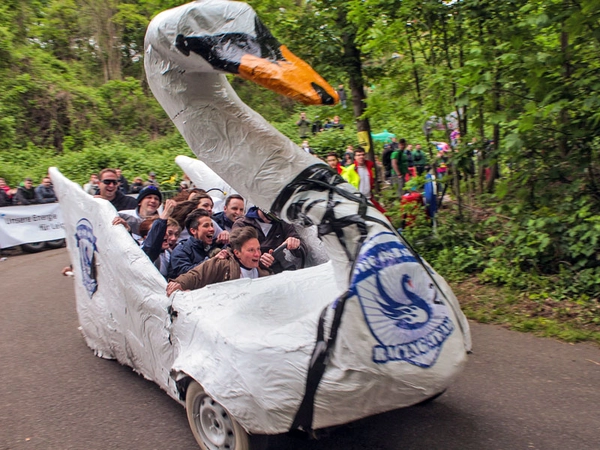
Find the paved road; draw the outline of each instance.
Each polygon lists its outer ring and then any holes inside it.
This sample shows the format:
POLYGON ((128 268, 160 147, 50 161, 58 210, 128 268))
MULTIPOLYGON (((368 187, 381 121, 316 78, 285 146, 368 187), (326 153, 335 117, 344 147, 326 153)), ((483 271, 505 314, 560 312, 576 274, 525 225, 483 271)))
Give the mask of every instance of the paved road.
MULTIPOLYGON (((131 450, 163 449, 178 450, 197 448, 187 424, 183 408, 154 385, 117 363, 95 357, 85 344, 79 332, 71 278, 60 276, 60 270, 68 261, 65 248, 36 254, 12 256, 0 263, 0 450, 126 449, 131 450)), ((573 345, 508 331, 497 327, 472 324, 475 350, 464 373, 446 394, 430 405, 394 411, 333 430, 318 441, 307 441, 280 435, 271 440, 272 449, 308 450, 505 449, 550 449, 571 450, 600 449, 600 349, 590 345, 573 345)))

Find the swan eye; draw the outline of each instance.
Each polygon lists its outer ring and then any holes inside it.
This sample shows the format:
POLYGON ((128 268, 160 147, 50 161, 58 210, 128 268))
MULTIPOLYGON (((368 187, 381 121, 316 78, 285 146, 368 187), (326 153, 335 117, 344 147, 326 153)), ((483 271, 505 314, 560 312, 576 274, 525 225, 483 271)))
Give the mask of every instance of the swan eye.
POLYGON ((239 74, 239 67, 243 57, 249 55, 264 59, 272 63, 285 60, 280 49, 281 45, 260 20, 256 17, 255 22, 256 38, 246 33, 226 33, 202 36, 191 36, 177 35, 175 44, 176 48, 186 56, 193 52, 199 55, 216 69, 235 74, 239 74))

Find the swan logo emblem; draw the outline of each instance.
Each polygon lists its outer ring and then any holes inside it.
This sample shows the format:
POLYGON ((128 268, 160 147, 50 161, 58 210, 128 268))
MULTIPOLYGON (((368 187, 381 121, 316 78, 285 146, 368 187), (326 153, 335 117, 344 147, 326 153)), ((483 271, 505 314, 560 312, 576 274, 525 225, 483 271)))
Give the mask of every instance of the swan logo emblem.
POLYGON ((351 288, 358 298, 366 321, 373 336, 379 343, 372 348, 372 360, 378 364, 384 364, 390 361, 403 361, 427 369, 435 364, 444 343, 454 330, 455 326, 450 318, 448 309, 430 275, 409 249, 400 242, 390 233, 380 233, 363 246, 366 250, 359 257, 355 266, 351 288))
POLYGON ((98 287, 96 276, 95 251, 97 251, 96 244, 97 239, 93 232, 93 226, 88 220, 84 218, 77 222, 75 235, 79 252, 79 259, 82 276, 82 282, 91 300, 98 287))

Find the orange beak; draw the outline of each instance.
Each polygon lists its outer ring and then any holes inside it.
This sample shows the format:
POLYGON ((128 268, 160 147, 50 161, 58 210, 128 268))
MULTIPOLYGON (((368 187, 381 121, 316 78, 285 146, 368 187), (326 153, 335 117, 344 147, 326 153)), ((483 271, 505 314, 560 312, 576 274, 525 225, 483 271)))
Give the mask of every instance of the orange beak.
POLYGON ((309 105, 333 105, 339 102, 339 96, 334 89, 304 61, 293 54, 287 47, 282 45, 280 50, 284 60, 271 61, 251 54, 243 55, 240 62, 238 74, 243 78, 252 81, 277 93, 309 105))

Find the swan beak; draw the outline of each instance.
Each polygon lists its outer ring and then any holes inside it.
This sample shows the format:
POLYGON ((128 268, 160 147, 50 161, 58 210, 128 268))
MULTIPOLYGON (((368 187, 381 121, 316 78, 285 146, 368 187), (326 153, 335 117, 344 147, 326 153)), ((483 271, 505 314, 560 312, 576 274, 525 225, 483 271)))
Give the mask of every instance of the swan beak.
POLYGON ((284 59, 275 61, 271 61, 248 53, 242 56, 239 68, 238 75, 245 79, 252 81, 277 93, 309 105, 335 105, 339 100, 337 92, 304 61, 293 54, 287 47, 282 45, 279 50, 284 59))

